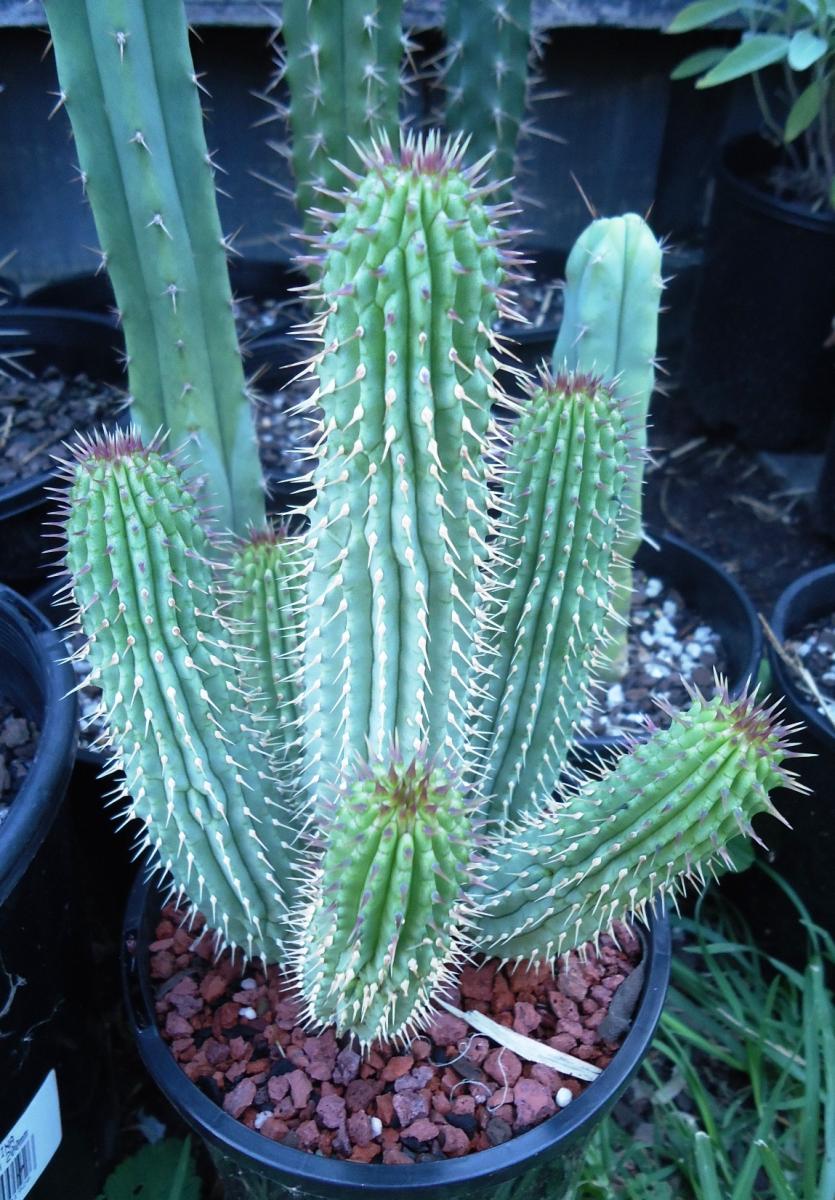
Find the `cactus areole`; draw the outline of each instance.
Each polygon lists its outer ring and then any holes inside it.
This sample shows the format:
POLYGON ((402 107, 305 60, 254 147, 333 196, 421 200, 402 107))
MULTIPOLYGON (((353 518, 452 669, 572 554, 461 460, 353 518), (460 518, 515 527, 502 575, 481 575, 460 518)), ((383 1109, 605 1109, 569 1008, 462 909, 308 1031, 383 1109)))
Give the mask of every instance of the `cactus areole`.
POLYGON ((699 881, 758 812, 773 811, 768 790, 796 784, 785 767, 790 731, 752 696, 699 696, 615 763, 584 779, 566 765, 607 646, 624 503, 637 462, 628 404, 594 374, 566 371, 533 380, 511 426, 496 427, 490 407, 499 395, 492 327, 513 283, 515 259, 478 168, 463 167, 463 143, 430 136, 361 150, 361 168, 318 240, 321 316, 312 326, 311 403, 321 414, 305 528, 224 540, 203 511, 177 456, 131 432, 79 442, 70 461, 66 513, 68 593, 74 599, 107 720, 114 762, 124 769, 125 814, 145 823, 144 845, 171 889, 207 915, 218 944, 293 967, 310 1025, 352 1032, 364 1048, 376 1040, 407 1040, 421 1028, 463 958, 479 951, 515 961, 551 961, 599 937, 615 919, 643 916, 650 900, 699 881))

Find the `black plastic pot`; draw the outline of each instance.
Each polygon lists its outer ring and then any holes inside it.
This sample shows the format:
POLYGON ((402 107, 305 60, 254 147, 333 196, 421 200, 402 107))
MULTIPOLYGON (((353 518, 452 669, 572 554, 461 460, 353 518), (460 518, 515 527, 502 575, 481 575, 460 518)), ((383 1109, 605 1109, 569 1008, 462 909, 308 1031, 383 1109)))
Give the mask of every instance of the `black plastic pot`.
MULTIPOLYGON (((272 337, 280 334, 297 321, 301 303, 296 293, 291 290, 305 283, 304 277, 288 263, 233 257, 229 264, 230 280, 233 292, 238 298, 273 299, 280 301, 287 310, 287 318, 261 333, 253 334, 251 341, 256 342, 263 337, 272 337)), ((115 297, 108 275, 103 272, 79 274, 55 281, 33 290, 25 297, 25 303, 39 307, 58 308, 110 316, 116 311, 115 297)))
POLYGON ((131 893, 125 921, 124 983, 133 1031, 143 1062, 169 1102, 205 1141, 223 1179, 225 1200, 290 1200, 290 1196, 345 1200, 368 1196, 381 1200, 403 1200, 403 1196, 442 1196, 446 1200, 569 1200, 582 1154, 589 1137, 634 1075, 647 1051, 663 1007, 670 971, 670 930, 665 916, 654 915, 646 936, 644 986, 632 1026, 610 1067, 576 1100, 556 1116, 501 1146, 460 1159, 405 1167, 355 1164, 312 1155, 274 1143, 230 1117, 189 1080, 172 1056, 157 1029, 148 953, 160 907, 159 893, 140 876, 131 893))
MULTIPOLYGON (((831 931, 835 928, 835 890, 832 885, 833 860, 835 856, 835 730, 800 687, 796 676, 771 645, 769 658, 774 680, 774 693, 786 697, 786 719, 804 725, 796 739, 799 750, 813 757, 799 758, 786 764, 797 772, 802 783, 812 790, 808 797, 780 791, 775 804, 791 823, 791 831, 774 821, 761 831, 770 851, 762 855, 794 887, 818 924, 831 931)), ((802 575, 781 594, 771 618, 771 627, 780 644, 800 632, 807 623, 835 612, 835 564, 802 575)), ((796 911, 763 876, 752 881, 757 887, 736 901, 765 927, 764 938, 768 947, 791 956, 796 947, 801 952, 805 941, 798 926, 796 911)))
POLYGON ((36 1186, 38 1199, 63 1200, 68 1194, 68 1178, 74 1179, 72 1195, 93 1195, 97 1183, 95 1166, 100 1129, 97 1116, 90 1111, 98 1069, 89 992, 84 994, 89 939, 82 931, 74 883, 70 833, 65 793, 72 769, 77 723, 71 666, 59 663, 63 647, 56 633, 30 604, 6 587, 0 586, 0 691, 41 728, 36 756, 0 830, 0 1144, 7 1137, 53 1070, 56 1076, 63 1136, 60 1148, 36 1186))
POLYGON ((6 277, 0 276, 0 306, 16 304, 19 300, 20 294, 17 284, 12 280, 6 277))
POLYGON ((814 213, 803 206, 771 196, 759 182, 778 161, 778 151, 760 138, 748 136, 728 144, 720 161, 706 239, 705 256, 684 363, 683 387, 690 404, 708 427, 734 429, 739 439, 751 447, 775 450, 823 443, 830 422, 835 371, 835 356, 823 352, 835 307, 835 212, 814 213))
MULTIPOLYGON (((52 364, 69 375, 83 373, 95 379, 116 383, 123 379, 120 342, 121 336, 112 322, 100 316, 26 307, 4 310, 0 326, 0 353, 24 351, 18 361, 28 371, 36 375, 52 364)), ((52 506, 45 491, 53 480, 52 473, 44 472, 0 488, 0 579, 22 593, 28 592, 45 580, 47 564, 43 558, 42 526, 52 506)))

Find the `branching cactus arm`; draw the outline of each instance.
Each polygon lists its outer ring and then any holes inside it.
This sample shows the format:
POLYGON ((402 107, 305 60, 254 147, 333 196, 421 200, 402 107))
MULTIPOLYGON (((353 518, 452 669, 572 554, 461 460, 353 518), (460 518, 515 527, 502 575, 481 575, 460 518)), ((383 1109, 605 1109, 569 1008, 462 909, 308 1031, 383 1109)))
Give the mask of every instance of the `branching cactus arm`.
POLYGON ((283 52, 279 64, 278 79, 285 79, 290 89, 289 121, 293 167, 297 188, 297 202, 308 232, 318 232, 320 220, 311 210, 338 211, 342 205, 327 192, 341 192, 346 180, 337 163, 350 170, 361 170, 360 157, 353 143, 380 137, 397 137, 400 72, 402 54, 401 17, 402 0, 285 0, 283 11, 283 52))
POLYGON ((217 590, 213 570, 214 551, 201 523, 198 504, 175 462, 130 434, 119 434, 79 445, 66 512, 68 585, 81 612, 94 684, 101 686, 114 762, 124 770, 128 815, 146 823, 145 845, 162 871, 205 912, 222 941, 274 959, 285 939, 284 916, 292 895, 292 858, 286 843, 293 841, 261 743, 266 735, 253 727, 227 626, 217 614, 217 590))
POLYGON ((498 819, 516 818, 552 792, 560 778, 580 723, 592 700, 591 685, 606 645, 605 621, 610 615, 615 543, 619 532, 624 492, 634 466, 627 446, 629 425, 622 405, 595 376, 562 374, 555 378, 544 373, 525 401, 519 418, 508 434, 503 513, 506 530, 495 539, 497 563, 484 610, 484 675, 475 698, 475 722, 484 750, 482 789, 492 799, 491 815, 498 819))
MULTIPOLYGON (((636 468, 626 486, 621 538, 617 546, 623 562, 615 565, 613 606, 619 618, 628 617, 632 585, 631 563, 642 541, 643 460, 647 445, 647 420, 655 379, 659 313, 662 290, 662 248, 643 219, 635 214, 595 220, 578 238, 567 263, 564 316, 553 357, 553 370, 593 371, 609 381, 625 407, 630 423, 630 443, 637 453, 636 468)), ((608 628, 612 641, 609 663, 600 674, 611 679, 621 678, 626 668, 626 633, 622 619, 620 627, 611 621, 608 628)))
POLYGON ((477 4, 467 0, 446 0, 446 24, 447 54, 443 73, 446 90, 446 127, 451 133, 471 136, 469 152, 473 162, 491 154, 490 176, 503 184, 503 198, 510 198, 510 180, 516 172, 517 142, 525 117, 529 80, 529 59, 531 55, 531 0, 484 0, 477 4))
POLYGON ((95 218, 105 264, 112 280, 125 334, 133 416, 147 440, 162 428, 170 431, 172 445, 184 447, 196 473, 202 474, 222 525, 243 532, 249 523, 261 526, 264 516, 263 492, 251 416, 233 318, 224 239, 215 201, 214 170, 203 132, 198 80, 189 51, 183 5, 142 0, 48 0, 46 7, 62 92, 72 123, 83 178, 95 218))
POLYGON ((794 728, 779 724, 774 709, 764 710, 749 696, 733 701, 723 689, 709 702, 697 695, 688 711, 673 715, 669 728, 654 732, 646 744, 636 745, 598 779, 585 782, 565 803, 549 801, 491 848, 494 873, 489 871, 476 943, 484 952, 508 959, 549 960, 598 937, 614 920, 643 915, 651 899, 681 891, 687 881, 704 886, 704 872, 715 862, 729 863, 726 846, 738 834, 753 836, 752 818, 763 811, 778 816, 767 793, 776 787, 805 791, 781 762, 792 755, 790 738, 794 728))

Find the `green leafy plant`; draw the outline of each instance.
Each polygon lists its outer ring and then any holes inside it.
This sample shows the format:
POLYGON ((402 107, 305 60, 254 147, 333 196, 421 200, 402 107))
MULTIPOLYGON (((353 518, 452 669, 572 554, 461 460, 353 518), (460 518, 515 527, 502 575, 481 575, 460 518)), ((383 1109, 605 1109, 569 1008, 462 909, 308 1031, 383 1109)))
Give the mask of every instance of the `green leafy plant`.
MULTIPOLYGON (((316 241, 320 316, 309 332, 318 346, 307 368, 321 415, 311 480, 315 498, 291 527, 260 526, 234 538, 205 511, 190 461, 133 431, 81 439, 69 463, 65 513, 67 585, 102 699, 114 764, 124 772, 125 815, 142 820, 145 850, 172 890, 205 913, 218 944, 288 965, 300 986, 310 1023, 351 1031, 362 1044, 412 1035, 465 955, 478 951, 520 961, 552 961, 581 945, 727 858, 726 844, 771 806, 769 789, 796 784, 782 762, 791 754, 787 728, 752 696, 701 698, 597 775, 580 777, 568 761, 606 648, 625 507, 641 452, 631 435, 629 406, 605 380, 587 371, 540 372, 508 428, 492 419, 493 402, 501 398, 493 323, 509 299, 517 261, 478 167, 464 167, 464 142, 431 135, 361 150, 362 173, 316 241)), ((59 61, 71 61, 78 23, 93 35, 101 74, 120 72, 143 40, 103 3, 72 19, 65 0, 49 0, 59 61)), ((154 42, 156 78, 189 69, 154 42)), ((76 126, 98 115, 70 106, 76 126)), ((126 0, 136 18, 156 5, 126 0)))
POLYGON ((202 1190, 193 1157, 190 1139, 180 1141, 171 1138, 144 1146, 119 1164, 108 1177, 99 1200, 200 1200, 202 1190))
POLYGON ((808 961, 803 971, 766 957, 756 946, 752 933, 718 894, 709 895, 697 911, 697 920, 676 920, 673 931, 685 945, 673 961, 671 993, 650 1055, 624 1106, 641 1105, 647 1115, 637 1130, 615 1114, 594 1138, 576 1200, 601 1200, 615 1191, 629 1200, 823 1200, 835 1191, 835 1005, 825 977, 835 966, 835 945, 827 932, 815 927, 796 896, 772 873, 775 883, 790 893, 808 937, 808 961))
POLYGON ((683 60, 671 75, 674 80, 697 76, 696 88, 709 88, 746 76, 752 79, 767 135, 785 149, 788 166, 771 180, 777 190, 789 192, 817 207, 827 204, 835 208, 835 108, 833 82, 835 63, 835 6, 828 0, 698 0, 682 9, 667 29, 671 33, 682 33, 701 28, 725 17, 741 18, 746 27, 738 46, 704 49, 683 60), (774 64, 783 68, 783 88, 775 99, 763 85, 758 72, 774 64))

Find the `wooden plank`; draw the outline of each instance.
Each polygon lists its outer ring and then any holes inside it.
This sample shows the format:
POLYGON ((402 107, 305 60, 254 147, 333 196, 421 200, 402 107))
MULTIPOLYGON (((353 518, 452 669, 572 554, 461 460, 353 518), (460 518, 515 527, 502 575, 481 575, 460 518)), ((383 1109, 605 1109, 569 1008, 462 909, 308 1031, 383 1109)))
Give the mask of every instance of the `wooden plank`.
MULTIPOLYGON (((648 29, 664 29, 683 4, 684 0, 533 0, 533 20, 538 28, 585 27, 601 26, 648 29)), ((187 0, 187 9, 190 21, 197 26, 233 26, 268 27, 276 24, 280 18, 281 0, 187 0)), ((41 0, 0 0, 0 27, 21 27, 44 26, 45 19, 41 0)), ((405 0, 406 22, 416 30, 441 27, 443 23, 444 0, 405 0)))

